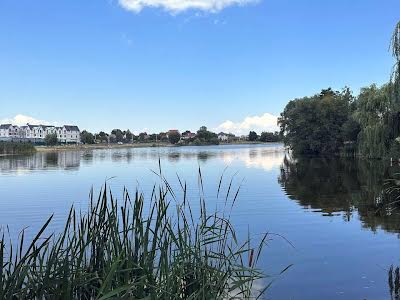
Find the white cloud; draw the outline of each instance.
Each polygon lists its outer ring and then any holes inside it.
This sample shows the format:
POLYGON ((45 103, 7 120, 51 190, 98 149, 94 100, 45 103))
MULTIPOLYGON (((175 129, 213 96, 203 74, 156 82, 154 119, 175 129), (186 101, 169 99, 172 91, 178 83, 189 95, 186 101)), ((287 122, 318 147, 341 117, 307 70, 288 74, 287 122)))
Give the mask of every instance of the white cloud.
POLYGON ((57 123, 47 121, 43 120, 36 119, 33 117, 20 114, 18 114, 12 118, 8 118, 2 119, 0 120, 0 124, 11 124, 20 126, 25 125, 29 123, 30 124, 50 125, 57 125, 57 123))
POLYGON ((269 113, 264 113, 263 115, 257 116, 250 116, 246 117, 243 121, 239 122, 233 122, 228 120, 219 125, 214 131, 220 132, 221 131, 238 135, 248 134, 249 131, 255 131, 260 134, 262 131, 266 131, 273 132, 279 130, 277 123, 278 117, 273 115, 269 113))
POLYGON ((259 0, 119 0, 119 4, 124 8, 130 11, 138 13, 145 7, 162 8, 172 13, 177 13, 192 9, 197 10, 215 13, 229 6, 236 5, 242 6, 251 3, 255 3, 259 0))

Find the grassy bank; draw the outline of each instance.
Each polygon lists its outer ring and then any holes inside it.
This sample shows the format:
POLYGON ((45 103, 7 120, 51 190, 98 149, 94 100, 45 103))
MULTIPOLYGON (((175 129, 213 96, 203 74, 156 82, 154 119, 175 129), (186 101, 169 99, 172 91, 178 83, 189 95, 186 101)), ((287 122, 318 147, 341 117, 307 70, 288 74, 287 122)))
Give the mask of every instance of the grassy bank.
POLYGON ((30 154, 35 152, 36 150, 33 144, 29 143, 11 142, 0 142, 0 155, 9 155, 26 154, 30 154))
POLYGON ((224 196, 225 206, 229 208, 227 212, 217 212, 207 213, 204 196, 199 199, 200 211, 197 217, 193 213, 186 195, 186 185, 182 183, 181 202, 168 184, 161 176, 162 182, 159 188, 154 188, 151 198, 145 201, 144 196, 138 192, 131 198, 125 189, 122 201, 118 202, 112 195, 111 191, 105 186, 97 198, 91 193, 88 213, 82 213, 72 207, 62 233, 48 235, 46 229, 52 220, 51 216, 30 244, 24 241, 24 231, 20 236, 19 245, 10 245, 4 235, 0 242, 0 299, 181 299, 245 299, 262 294, 262 290, 254 291, 254 283, 265 276, 255 267, 267 236, 265 235, 260 244, 253 247, 250 242, 250 238, 242 243, 238 242, 234 229, 227 215, 235 202, 237 194, 231 192, 224 196))

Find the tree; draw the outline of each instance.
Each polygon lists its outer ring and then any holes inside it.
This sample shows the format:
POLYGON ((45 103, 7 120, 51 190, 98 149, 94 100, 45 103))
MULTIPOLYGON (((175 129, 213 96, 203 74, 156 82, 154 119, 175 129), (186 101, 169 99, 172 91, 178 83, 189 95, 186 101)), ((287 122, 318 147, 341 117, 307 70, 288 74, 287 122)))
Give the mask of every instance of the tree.
POLYGON ((130 131, 129 128, 125 133, 125 142, 130 143, 132 143, 133 139, 133 135, 130 131))
POLYGON ((144 142, 148 137, 147 133, 145 132, 143 132, 139 134, 138 139, 140 142, 144 142))
POLYGON ((85 130, 81 132, 81 142, 85 144, 94 144, 94 138, 93 134, 85 130))
POLYGON ((215 145, 219 144, 219 142, 217 134, 213 132, 207 130, 207 127, 203 126, 197 131, 197 132, 195 143, 199 145, 204 144, 215 144, 215 145))
POLYGON ((395 64, 394 66, 391 80, 393 84, 394 88, 394 97, 395 97, 400 101, 399 96, 400 98, 400 21, 399 21, 396 26, 392 36, 391 45, 390 45, 392 52, 392 54, 395 60, 395 64))
POLYGON ((97 134, 96 133, 95 139, 100 142, 105 143, 103 142, 107 143, 108 141, 108 137, 110 136, 106 133, 102 131, 100 132, 97 134))
POLYGON ((46 145, 49 146, 54 146, 58 144, 58 140, 57 135, 56 133, 51 133, 53 134, 47 134, 44 140, 46 145))
POLYGON ((281 133, 284 137, 284 142, 297 154, 327 154, 331 155, 339 153, 341 148, 344 144, 343 127, 344 123, 348 120, 352 112, 352 104, 354 100, 350 89, 346 88, 339 92, 329 88, 321 91, 321 93, 310 97, 306 97, 290 101, 286 106, 278 121, 281 129, 281 133))
POLYGON ((115 142, 123 142, 124 138, 124 136, 123 132, 119 129, 113 129, 111 133, 111 134, 115 136, 115 142))
POLYGON ((279 133, 280 132, 273 132, 275 133, 269 132, 262 132, 260 136, 259 140, 263 142, 277 142, 281 141, 281 137, 279 133))
POLYGON ((256 141, 258 138, 258 136, 256 132, 254 131, 250 131, 249 134, 249 138, 248 136, 249 141, 256 141))
POLYGON ((168 133, 168 139, 171 144, 176 144, 180 141, 181 137, 181 134, 177 131, 173 131, 168 133))

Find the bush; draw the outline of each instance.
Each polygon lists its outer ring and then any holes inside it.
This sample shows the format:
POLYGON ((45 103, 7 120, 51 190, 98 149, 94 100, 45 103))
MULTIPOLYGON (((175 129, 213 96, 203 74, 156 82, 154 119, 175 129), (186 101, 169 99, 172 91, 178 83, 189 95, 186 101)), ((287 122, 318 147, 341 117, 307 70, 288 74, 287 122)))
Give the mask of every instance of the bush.
POLYGON ((47 134, 44 140, 46 145, 49 146, 54 146, 58 144, 58 140, 57 135, 56 133, 52 134, 47 134))
POLYGON ((6 155, 7 154, 27 154, 34 153, 36 150, 33 144, 24 142, 0 142, 0 154, 6 155))

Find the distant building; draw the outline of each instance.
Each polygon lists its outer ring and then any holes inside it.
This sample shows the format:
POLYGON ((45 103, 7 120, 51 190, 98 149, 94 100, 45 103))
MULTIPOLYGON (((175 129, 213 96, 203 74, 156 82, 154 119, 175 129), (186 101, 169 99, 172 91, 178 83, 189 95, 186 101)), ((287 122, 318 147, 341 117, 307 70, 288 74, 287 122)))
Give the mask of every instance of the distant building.
POLYGON ((196 136, 196 134, 191 132, 192 131, 188 131, 188 130, 184 132, 183 132, 181 137, 183 140, 194 139, 196 136))
POLYGON ((65 125, 61 127, 57 127, 48 125, 33 125, 29 124, 20 127, 15 125, 9 124, 2 124, 0 127, 0 141, 29 141, 35 143, 40 143, 44 142, 45 137, 49 134, 56 134, 59 142, 64 143, 80 143, 80 131, 78 127, 73 125, 65 125))
POLYGON ((223 142, 227 142, 229 139, 229 135, 225 133, 221 132, 218 134, 218 139, 223 142))

